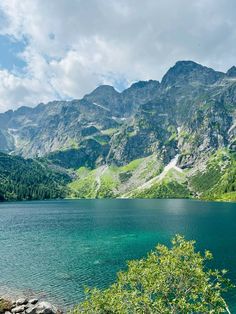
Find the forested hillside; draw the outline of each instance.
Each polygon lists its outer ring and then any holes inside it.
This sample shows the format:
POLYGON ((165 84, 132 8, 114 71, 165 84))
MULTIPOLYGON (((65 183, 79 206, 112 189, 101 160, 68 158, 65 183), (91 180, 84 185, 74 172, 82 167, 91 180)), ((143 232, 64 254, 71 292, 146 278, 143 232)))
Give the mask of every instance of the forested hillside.
POLYGON ((0 152, 0 200, 29 200, 38 199, 61 198, 65 197, 67 193, 66 184, 70 181, 70 177, 66 174, 52 169, 45 163, 30 159, 27 160, 17 156, 11 156, 0 152))

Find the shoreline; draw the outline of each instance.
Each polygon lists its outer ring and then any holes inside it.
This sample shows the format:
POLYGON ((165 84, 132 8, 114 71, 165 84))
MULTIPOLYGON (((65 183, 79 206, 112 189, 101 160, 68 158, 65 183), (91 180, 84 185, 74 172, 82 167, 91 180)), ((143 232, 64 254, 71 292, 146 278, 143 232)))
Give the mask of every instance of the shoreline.
POLYGON ((12 288, 5 286, 0 286, 0 314, 57 314, 61 314, 66 312, 66 308, 61 304, 60 304, 54 300, 50 299, 45 292, 37 292, 29 289, 27 290, 12 289, 12 288), (8 309, 2 312, 1 306, 3 302, 9 305, 8 309), (14 310, 17 306, 19 309, 14 310))
POLYGON ((50 302, 46 301, 44 298, 33 297, 35 296, 29 297, 21 297, 17 296, 12 293, 11 295, 7 293, 4 294, 0 293, 0 314, 63 314, 63 310, 50 302))
POLYGON ((205 202, 220 203, 236 203, 236 200, 232 199, 217 199, 193 198, 144 198, 123 198, 119 197, 115 198, 71 198, 65 197, 67 198, 62 198, 38 199, 32 199, 12 200, 8 200, 0 201, 0 204, 12 203, 25 202, 38 202, 57 201, 73 201, 84 200, 82 201, 88 200, 86 201, 93 200, 142 200, 185 200, 205 202))

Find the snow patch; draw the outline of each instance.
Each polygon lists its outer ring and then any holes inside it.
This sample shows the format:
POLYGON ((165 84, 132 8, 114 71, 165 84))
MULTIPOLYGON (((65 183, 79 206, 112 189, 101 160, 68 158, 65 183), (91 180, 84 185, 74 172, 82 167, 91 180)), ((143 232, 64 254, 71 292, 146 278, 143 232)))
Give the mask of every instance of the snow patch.
POLYGON ((151 187, 152 185, 153 184, 159 182, 165 177, 169 170, 174 169, 179 172, 182 173, 183 171, 182 169, 176 166, 178 160, 179 154, 177 154, 164 168, 161 174, 160 174, 156 177, 150 180, 139 187, 136 189, 140 190, 151 187))
POLYGON ((236 123, 234 123, 230 128, 228 131, 228 135, 235 127, 236 129, 236 123))
POLYGON ((93 105, 94 105, 105 110, 110 112, 110 109, 107 108, 99 104, 94 102, 93 105))

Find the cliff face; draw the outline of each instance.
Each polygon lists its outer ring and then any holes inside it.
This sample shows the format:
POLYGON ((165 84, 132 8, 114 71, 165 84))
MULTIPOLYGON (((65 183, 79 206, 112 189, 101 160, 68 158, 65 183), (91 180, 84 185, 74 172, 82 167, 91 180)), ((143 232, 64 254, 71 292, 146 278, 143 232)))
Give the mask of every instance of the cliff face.
POLYGON ((179 61, 165 74, 161 82, 153 81, 137 82, 127 89, 120 93, 110 86, 100 86, 81 100, 65 101, 56 101, 46 104, 40 104, 34 108, 22 107, 15 111, 10 111, 0 114, 0 151, 31 157, 45 156, 55 164, 63 167, 76 169, 83 166, 93 169, 105 165, 114 165, 121 167, 137 159, 154 156, 158 162, 165 166, 177 155, 177 166, 183 169, 195 169, 199 164, 199 160, 206 160, 220 150, 225 149, 231 153, 235 152, 236 148, 236 71, 234 66, 226 73, 218 72, 191 61, 179 61))

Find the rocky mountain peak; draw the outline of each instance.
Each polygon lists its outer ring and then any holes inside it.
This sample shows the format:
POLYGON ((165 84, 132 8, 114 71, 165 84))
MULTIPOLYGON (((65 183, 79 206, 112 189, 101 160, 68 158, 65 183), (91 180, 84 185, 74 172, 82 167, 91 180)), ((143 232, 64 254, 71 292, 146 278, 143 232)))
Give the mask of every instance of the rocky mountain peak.
POLYGON ((178 60, 172 68, 175 70, 179 70, 184 71, 182 70, 191 71, 196 68, 201 69, 205 67, 203 66, 202 65, 190 60, 180 60, 179 62, 178 60))
POLYGON ((171 86, 180 86, 185 84, 189 84, 193 85, 198 84, 213 84, 220 79, 224 77, 224 73, 216 71, 212 69, 192 61, 178 61, 174 66, 170 68, 164 76, 162 80, 162 84, 164 87, 171 86))
POLYGON ((120 93, 119 92, 115 90, 115 88, 109 85, 100 85, 93 91, 89 94, 85 95, 83 99, 98 107, 102 108, 105 110, 110 110, 113 115, 116 115, 117 111, 119 108, 120 93))
POLYGON ((147 81, 140 81, 133 83, 130 87, 130 89, 139 89, 148 87, 152 86, 150 87, 155 87, 155 86, 157 87, 161 84, 158 81, 154 80, 149 80, 147 81))
POLYGON ((236 79, 236 66, 232 66, 227 72, 228 73, 226 73, 228 77, 235 77, 236 79))
POLYGON ((234 124, 236 96, 234 80, 228 77, 235 75, 236 70, 233 66, 226 74, 216 71, 192 61, 178 61, 165 75, 161 83, 154 80, 136 82, 119 94, 111 85, 101 85, 81 100, 61 101, 54 101, 47 104, 40 104, 34 108, 22 107, 17 110, 0 114, 0 151, 10 152, 28 157, 43 156, 56 151, 64 152, 73 149, 80 154, 78 158, 94 156, 93 163, 111 162, 122 164, 157 152, 166 162, 176 155, 176 150, 186 156, 182 164, 193 162, 201 152, 222 147, 234 147, 235 139, 234 124), (96 154, 92 154, 93 150, 96 154))
POLYGON ((107 96, 111 96, 119 94, 115 89, 113 86, 107 85, 101 85, 99 86, 89 94, 85 95, 85 97, 83 98, 94 97, 107 96))

